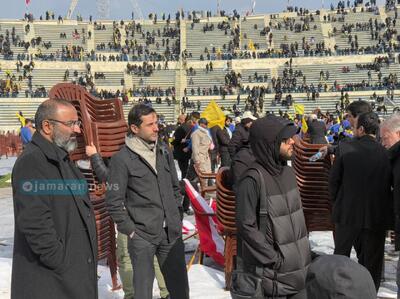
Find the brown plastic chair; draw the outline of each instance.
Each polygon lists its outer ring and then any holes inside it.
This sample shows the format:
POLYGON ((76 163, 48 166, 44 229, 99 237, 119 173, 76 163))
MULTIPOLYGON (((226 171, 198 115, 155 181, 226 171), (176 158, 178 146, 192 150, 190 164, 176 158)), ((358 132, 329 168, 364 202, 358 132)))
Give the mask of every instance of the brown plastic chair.
POLYGON ((225 287, 228 291, 229 287, 230 289, 234 258, 237 254, 237 239, 236 218, 236 214, 235 193, 231 188, 230 169, 227 167, 221 167, 218 172, 216 177, 217 195, 217 210, 216 212, 218 220, 222 228, 222 234, 225 240, 225 247, 224 251, 225 257, 225 287))

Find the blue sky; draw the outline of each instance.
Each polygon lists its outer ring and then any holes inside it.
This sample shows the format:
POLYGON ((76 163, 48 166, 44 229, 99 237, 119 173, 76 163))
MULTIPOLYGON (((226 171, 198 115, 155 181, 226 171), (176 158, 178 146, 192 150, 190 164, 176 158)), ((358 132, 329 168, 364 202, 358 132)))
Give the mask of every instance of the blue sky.
MULTIPOLYGON (((182 6, 185 10, 209 10, 216 11, 216 6, 217 0, 136 0, 138 3, 145 17, 151 12, 156 12, 160 14, 163 12, 168 13, 173 13, 182 6)), ((299 6, 316 9, 322 7, 323 2, 325 7, 329 7, 331 2, 337 3, 337 0, 280 0, 257 0, 255 9, 256 13, 269 13, 282 11, 289 3, 294 6, 299 6)), ((70 0, 32 0, 27 10, 33 13, 37 18, 47 10, 53 10, 57 16, 60 14, 64 16, 69 8, 70 0)), ((21 18, 26 11, 25 0, 12 0, 13 4, 7 7, 6 3, 10 0, 0 0, 1 5, 3 9, 0 10, 0 19, 12 19, 21 18)), ((132 0, 110 0, 110 17, 113 19, 130 18, 133 9, 132 0)), ((220 0, 221 8, 229 12, 236 8, 240 14, 251 9, 251 0, 220 0)), ((79 0, 74 16, 79 12, 85 18, 92 14, 94 18, 97 15, 96 0, 79 0)), ((385 0, 378 0, 378 3, 383 3, 385 0)))

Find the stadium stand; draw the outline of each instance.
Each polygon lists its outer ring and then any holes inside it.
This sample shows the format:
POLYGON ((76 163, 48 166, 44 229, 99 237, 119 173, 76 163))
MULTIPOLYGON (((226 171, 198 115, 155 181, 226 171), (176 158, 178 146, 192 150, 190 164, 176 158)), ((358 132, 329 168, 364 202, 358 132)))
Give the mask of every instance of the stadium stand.
POLYGON ((355 7, 338 6, 314 11, 290 7, 285 11, 275 14, 239 16, 236 11, 233 15, 222 14, 215 16, 192 12, 185 14, 185 18, 156 18, 153 14, 149 20, 88 21, 60 20, 0 20, 0 130, 16 130, 20 125, 14 113, 21 111, 31 117, 41 101, 46 98, 51 87, 60 82, 72 82, 84 86, 94 95, 101 98, 118 98, 123 101, 125 114, 133 104, 140 101, 154 106, 167 122, 174 122, 179 113, 202 109, 213 99, 232 114, 249 109, 260 115, 266 112, 293 111, 293 103, 303 103, 307 113, 318 107, 323 111, 335 112, 339 109, 343 93, 347 93, 347 101, 366 99, 390 112, 399 106, 398 79, 400 57, 399 38, 400 27, 396 5, 388 1, 387 6, 363 5, 359 4, 355 7))

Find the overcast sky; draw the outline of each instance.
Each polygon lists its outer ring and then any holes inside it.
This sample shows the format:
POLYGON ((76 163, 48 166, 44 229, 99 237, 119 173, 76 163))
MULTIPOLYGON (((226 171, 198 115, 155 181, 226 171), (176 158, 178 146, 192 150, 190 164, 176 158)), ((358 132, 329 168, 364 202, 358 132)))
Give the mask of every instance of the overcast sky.
MULTIPOLYGON (((145 17, 151 12, 164 13, 172 13, 181 7, 185 10, 211 10, 215 12, 217 8, 217 0, 142 0, 136 0, 145 17)), ((298 6, 315 9, 324 6, 328 8, 331 2, 337 3, 337 0, 267 0, 257 0, 255 8, 256 13, 269 13, 282 11, 289 3, 294 6, 298 6)), ((54 11, 55 15, 65 16, 70 4, 71 0, 32 0, 28 7, 28 11, 33 13, 37 18, 47 10, 54 11)), ((0 0, 1 7, 0 14, 0 19, 14 19, 22 17, 26 9, 25 0, 0 0)), ((133 9, 133 0, 108 0, 110 3, 110 19, 126 19, 131 17, 131 13, 133 9)), ((230 12, 235 9, 242 13, 251 9, 252 0, 220 0, 220 8, 230 12)), ((76 8, 74 15, 78 12, 86 19, 90 15, 97 16, 97 11, 96 0, 80 0, 76 8)), ((383 3, 385 0, 378 0, 378 3, 383 3)))

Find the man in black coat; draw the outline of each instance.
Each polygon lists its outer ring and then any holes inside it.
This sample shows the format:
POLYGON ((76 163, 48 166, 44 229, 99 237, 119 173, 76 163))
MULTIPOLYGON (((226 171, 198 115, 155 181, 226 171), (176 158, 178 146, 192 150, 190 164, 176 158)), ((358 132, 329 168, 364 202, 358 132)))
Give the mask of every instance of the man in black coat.
MULTIPOLYGON (((395 219, 394 223, 395 235, 395 250, 398 251, 400 250, 400 113, 395 113, 381 124, 380 131, 381 141, 383 145, 389 150, 390 159, 392 168, 392 192, 394 204, 394 209, 395 219)), ((400 258, 397 267, 397 271, 396 280, 398 288, 397 295, 400 299, 400 258)))
POLYGON ((231 117, 227 116, 225 120, 225 126, 221 130, 220 126, 216 132, 216 134, 217 146, 221 161, 221 167, 228 166, 230 166, 231 162, 231 160, 228 148, 230 140, 232 137, 232 132, 231 132, 229 127, 232 121, 231 117))
POLYGON ((174 140, 172 141, 174 158, 176 159, 183 178, 185 178, 187 173, 188 168, 191 155, 191 152, 188 150, 183 150, 187 147, 190 136, 192 125, 192 123, 190 119, 186 122, 182 115, 180 117, 180 124, 177 128, 174 133, 174 140))
POLYGON ((370 272, 375 284, 376 290, 379 289, 384 251, 385 232, 391 222, 392 215, 391 184, 391 171, 389 157, 385 148, 377 142, 375 136, 379 128, 379 120, 377 115, 371 111, 358 116, 355 127, 353 139, 345 142, 341 142, 337 148, 335 161, 331 170, 330 181, 330 190, 333 203, 333 220, 335 224, 335 254, 349 256, 353 245, 357 253, 359 263, 366 267, 370 272))
POLYGON ((293 169, 287 166, 287 160, 292 158, 294 141, 292 138, 297 130, 294 124, 282 118, 272 115, 268 115, 255 121, 250 130, 250 144, 256 160, 244 173, 238 184, 236 199, 236 203, 238 239, 242 244, 238 249, 238 253, 242 258, 247 272, 254 272, 254 266, 263 267, 262 287, 267 298, 306 298, 303 294, 299 294, 305 287, 305 280, 307 268, 311 261, 310 249, 304 215, 295 175, 293 169), (260 228, 260 204, 261 200, 266 201, 267 214, 264 228, 260 228), (266 194, 262 194, 262 183, 266 188, 266 194))
POLYGON ((327 141, 325 137, 327 132, 326 127, 324 122, 317 119, 317 115, 313 114, 311 114, 309 119, 307 123, 308 127, 308 132, 310 136, 311 142, 313 144, 327 144, 327 141))
POLYGON ((153 108, 139 104, 132 108, 128 116, 129 132, 124 145, 111 159, 108 182, 110 187, 106 194, 106 204, 119 232, 128 236, 128 249, 134 270, 133 281, 135 299, 153 299, 152 295, 154 276, 153 260, 155 255, 160 265, 171 298, 182 299, 189 298, 189 291, 182 237, 182 224, 181 219, 182 211, 180 190, 173 158, 171 153, 166 146, 158 141, 158 135, 157 114, 153 108))
POLYGON ((231 160, 231 173, 233 184, 235 184, 238 180, 242 174, 254 160, 254 157, 251 151, 249 141, 249 131, 251 127, 253 122, 256 118, 249 112, 251 111, 246 111, 243 115, 244 118, 242 119, 240 124, 236 125, 235 130, 229 143, 228 148, 231 160))
POLYGON ((80 133, 80 126, 76 109, 66 100, 47 100, 40 105, 35 116, 37 131, 16 162, 13 169, 12 178, 15 224, 11 290, 11 299, 47 299, 61 298, 65 299, 80 298, 94 299, 98 298, 97 285, 97 243, 94 213, 87 191, 86 181, 81 173, 69 159, 68 153, 76 148, 76 134, 80 133))

